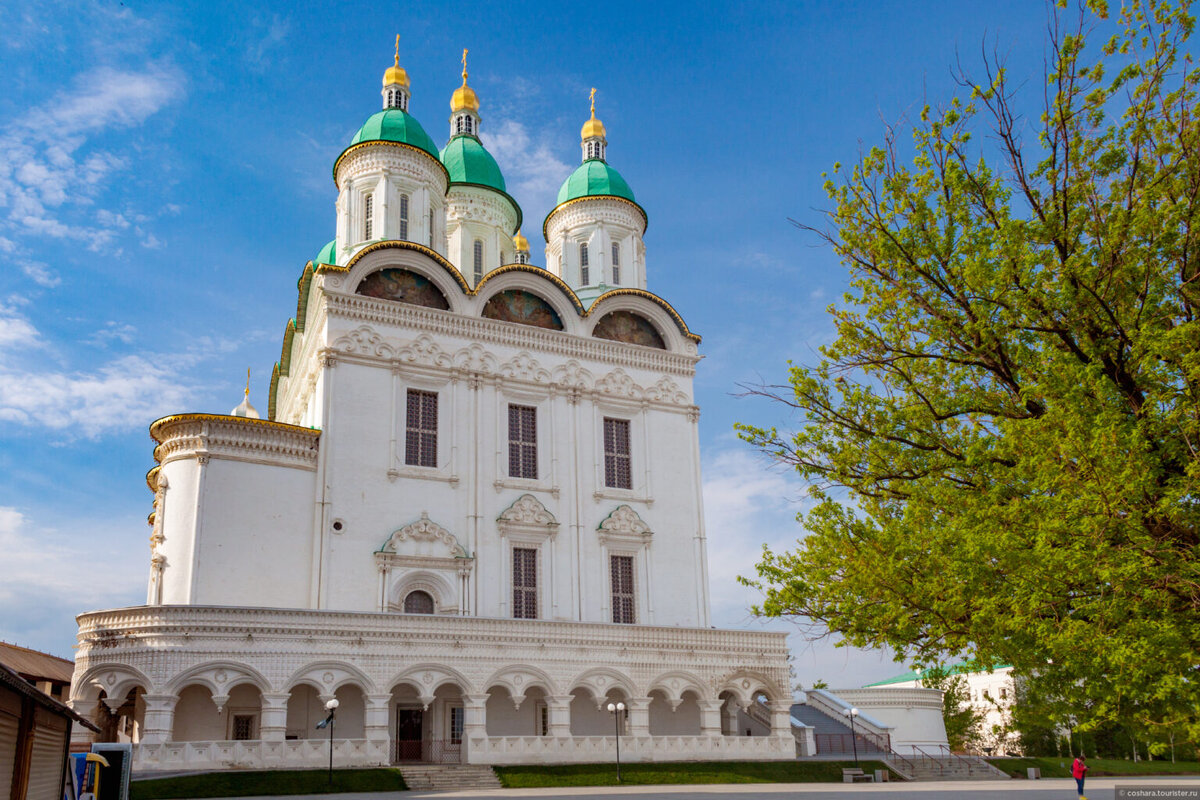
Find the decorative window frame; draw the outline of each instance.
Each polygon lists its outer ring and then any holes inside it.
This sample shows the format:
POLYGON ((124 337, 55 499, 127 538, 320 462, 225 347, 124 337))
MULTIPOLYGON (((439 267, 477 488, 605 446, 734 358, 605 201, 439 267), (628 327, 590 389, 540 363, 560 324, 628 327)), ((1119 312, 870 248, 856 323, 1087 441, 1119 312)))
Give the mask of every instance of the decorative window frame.
POLYGON ((653 568, 652 559, 653 530, 630 505, 623 504, 616 507, 597 527, 597 538, 601 546, 604 592, 603 614, 606 622, 612 622, 612 589, 610 555, 632 556, 634 568, 634 624, 653 624, 652 585, 653 568))
POLYGON ((652 506, 654 502, 651 483, 651 458, 648 427, 648 403, 640 400, 626 401, 609 397, 598 396, 594 403, 594 484, 593 499, 599 502, 605 499, 641 503, 652 506), (604 422, 605 417, 630 420, 630 466, 631 488, 627 489, 607 486, 605 473, 604 422))
POLYGON ((403 613, 403 602, 408 593, 419 590, 429 593, 434 601, 434 614, 456 614, 466 610, 469 581, 475 562, 453 533, 431 520, 425 511, 419 519, 393 532, 374 555, 379 577, 379 611, 403 613), (445 556, 396 553, 397 545, 407 540, 422 542, 438 542, 445 548, 445 556))
POLYGON ((392 430, 387 477, 392 481, 402 478, 443 481, 457 487, 459 478, 454 469, 452 454, 455 450, 454 434, 456 427, 452 421, 455 414, 456 384, 449 376, 404 369, 398 365, 393 365, 392 413, 392 430), (436 467, 411 465, 405 462, 407 439, 407 401, 409 389, 437 393, 437 434, 436 467))
POLYGON ((553 590, 554 582, 555 542, 560 525, 556 518, 537 498, 530 494, 522 494, 496 520, 505 558, 503 576, 503 591, 500 610, 503 617, 509 617, 513 614, 512 602, 513 582, 512 569, 514 548, 527 548, 536 550, 538 583, 537 588, 538 619, 554 619, 557 599, 553 590))
POLYGON ((555 407, 551 393, 542 389, 528 389, 505 382, 498 387, 496 398, 496 413, 495 428, 497 436, 494 489, 498 492, 509 489, 527 492, 549 492, 556 500, 560 494, 560 487, 556 484, 555 427, 555 407), (537 479, 515 478, 508 475, 508 405, 530 406, 536 409, 537 425, 537 479))

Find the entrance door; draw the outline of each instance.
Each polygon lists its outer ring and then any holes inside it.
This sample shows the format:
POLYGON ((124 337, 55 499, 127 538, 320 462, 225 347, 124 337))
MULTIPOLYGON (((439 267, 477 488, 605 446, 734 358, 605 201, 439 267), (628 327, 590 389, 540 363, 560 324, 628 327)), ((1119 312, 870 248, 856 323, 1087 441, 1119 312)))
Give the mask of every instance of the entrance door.
POLYGON ((396 719, 396 754, 394 761, 422 761, 423 710, 398 708, 396 719))

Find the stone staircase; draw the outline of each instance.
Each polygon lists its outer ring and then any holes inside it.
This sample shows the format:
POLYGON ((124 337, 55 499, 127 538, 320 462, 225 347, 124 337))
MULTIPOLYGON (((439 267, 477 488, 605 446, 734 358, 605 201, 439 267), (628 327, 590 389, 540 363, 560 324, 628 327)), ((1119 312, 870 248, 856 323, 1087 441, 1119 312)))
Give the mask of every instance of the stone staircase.
POLYGON ((906 772, 911 780, 924 781, 1003 780, 1010 779, 1007 774, 991 765, 982 757, 965 755, 924 755, 920 756, 908 755, 902 758, 885 758, 885 762, 898 772, 906 772))
POLYGON ((416 791, 446 791, 468 789, 499 789, 503 787, 490 766, 482 765, 450 764, 401 764, 396 765, 409 789, 416 791))
MULTIPOLYGON (((790 710, 791 716, 805 725, 811 727, 815 735, 835 735, 843 737, 847 743, 852 734, 849 726, 841 721, 808 704, 793 704, 790 710)), ((860 729, 856 736, 859 755, 884 755, 891 752, 880 747, 872 737, 864 735, 860 729)))

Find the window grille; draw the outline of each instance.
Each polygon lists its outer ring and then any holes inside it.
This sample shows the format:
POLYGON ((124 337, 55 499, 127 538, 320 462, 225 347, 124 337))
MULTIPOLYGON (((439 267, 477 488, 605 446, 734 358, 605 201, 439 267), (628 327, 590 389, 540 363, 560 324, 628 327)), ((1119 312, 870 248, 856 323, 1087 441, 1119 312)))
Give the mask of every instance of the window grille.
POLYGON ((613 488, 631 489, 630 421, 605 417, 603 423, 605 463, 605 486, 613 488))
POLYGON ((255 719, 254 715, 234 715, 232 719, 232 739, 236 741, 247 741, 255 739, 254 725, 255 719))
POLYGON ((414 614, 433 614, 435 609, 434 601, 431 595, 424 591, 417 590, 409 593, 405 598, 404 603, 404 612, 414 614))
POLYGON ((517 252, 516 257, 516 262, 519 264, 529 264, 529 257, 527 253, 521 252, 517 252))
POLYGON ((509 428, 509 477, 534 479, 538 478, 537 454, 536 407, 508 405, 509 428))
POLYGON ((612 622, 617 623, 632 624, 636 622, 635 614, 633 557, 625 555, 611 555, 610 560, 612 606, 612 622))
POLYGON ((589 264, 588 245, 584 242, 580 247, 581 285, 585 286, 589 284, 589 264))
POLYGON ((620 270, 619 247, 618 243, 613 242, 612 245, 612 272, 614 285, 619 285, 620 281, 620 270))
POLYGON ((537 599, 537 550, 532 548, 513 548, 513 618, 534 619, 538 618, 537 599))
POLYGON ((409 196, 406 194, 402 194, 399 199, 400 203, 399 216, 399 238, 403 240, 408 240, 409 204, 409 196))
POLYGON ((474 280, 477 285, 482 280, 483 274, 483 244, 481 240, 475 239, 473 246, 473 262, 474 280))
POLYGON ((373 217, 373 194, 367 194, 364 200, 364 241, 372 239, 373 217))
POLYGON ((437 467, 437 393, 410 389, 407 393, 407 428, 405 462, 408 465, 430 467, 437 467))
POLYGON ((450 709, 450 742, 454 744, 458 744, 462 742, 464 727, 464 708, 461 706, 452 706, 450 709))
POLYGON ((455 123, 456 123, 455 130, 455 134, 462 134, 464 131, 464 117, 460 115, 456 118, 455 123))
POLYGON ((465 132, 472 135, 474 134, 473 125, 473 118, 468 115, 464 115, 464 122, 465 132))
POLYGON ((549 736, 549 721, 548 706, 543 703, 538 703, 538 736, 549 736))

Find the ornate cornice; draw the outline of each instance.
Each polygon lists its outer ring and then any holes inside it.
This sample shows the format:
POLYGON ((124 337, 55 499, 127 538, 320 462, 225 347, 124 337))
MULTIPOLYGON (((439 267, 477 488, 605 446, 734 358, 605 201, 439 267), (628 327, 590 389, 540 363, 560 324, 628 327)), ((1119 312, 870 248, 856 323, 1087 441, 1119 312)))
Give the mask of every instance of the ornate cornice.
POLYGON ((390 147, 414 152, 420 154, 434 163, 445 176, 447 185, 451 182, 448 170, 440 160, 421 148, 406 143, 383 140, 369 140, 352 145, 342 152, 334 164, 332 173, 335 184, 340 189, 337 178, 339 167, 348 156, 370 147, 390 147))
POLYGON ((646 290, 635 288, 618 288, 606 292, 598 297, 585 312, 586 317, 596 311, 600 304, 608 298, 624 296, 633 296, 645 298, 661 306, 671 317, 684 337, 698 344, 702 341, 700 335, 691 332, 686 323, 669 302, 659 296, 646 290))
POLYGON ((645 210, 636 202, 614 195, 591 195, 566 201, 556 206, 546 217, 543 224, 543 232, 544 238, 549 244, 548 226, 551 218, 560 211, 580 203, 597 200, 614 201, 625 204, 637 210, 643 220, 643 235, 648 226, 648 216, 645 210))
POLYGON ((465 294, 472 294, 470 287, 456 267, 446 258, 432 249, 418 243, 406 240, 382 240, 364 247, 355 254, 344 267, 336 267, 325 269, 326 265, 322 265, 322 272, 339 272, 348 273, 364 256, 377 251, 389 249, 402 249, 416 251, 434 260, 437 264, 445 269, 460 287, 465 294))
POLYGON ((267 420, 209 414, 182 414, 161 418, 150 426, 150 434, 158 444, 154 452, 155 460, 161 464, 183 457, 194 456, 204 462, 211 457, 239 460, 306 469, 315 469, 320 431, 267 420))

